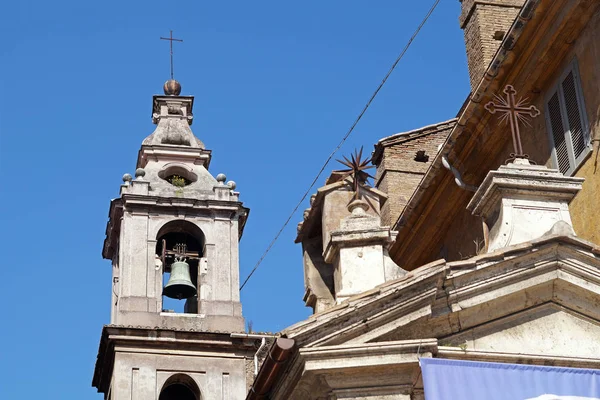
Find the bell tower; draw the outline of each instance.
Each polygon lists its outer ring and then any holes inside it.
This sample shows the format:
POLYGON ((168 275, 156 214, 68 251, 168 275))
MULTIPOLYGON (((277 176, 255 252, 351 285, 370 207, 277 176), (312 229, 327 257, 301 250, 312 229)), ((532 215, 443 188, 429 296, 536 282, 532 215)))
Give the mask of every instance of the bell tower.
POLYGON ((193 119, 193 96, 182 96, 180 83, 172 79, 164 84, 164 95, 153 96, 152 119, 157 129, 143 141, 138 154, 135 176, 124 174, 119 197, 111 201, 102 257, 112 261, 112 292, 110 325, 104 326, 92 385, 109 400, 157 399, 166 400, 177 398, 195 400, 244 398, 247 388, 246 377, 261 337, 245 334, 239 292, 239 267, 238 246, 249 211, 240 201, 235 182, 227 182, 224 173, 213 177, 208 171, 212 154, 190 130, 193 119))

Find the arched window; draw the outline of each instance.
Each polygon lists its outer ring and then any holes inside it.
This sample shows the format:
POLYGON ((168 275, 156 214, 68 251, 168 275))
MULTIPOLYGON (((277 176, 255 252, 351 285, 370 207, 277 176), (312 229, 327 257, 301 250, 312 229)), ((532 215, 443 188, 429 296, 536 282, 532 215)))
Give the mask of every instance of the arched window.
POLYGON ((193 379, 187 375, 183 374, 176 374, 167 379, 163 387, 159 396, 159 400, 201 400, 201 396, 199 388, 193 379))
MULTIPOLYGON (((188 266, 189 276, 185 277, 191 282, 187 285, 192 292, 194 287, 197 294, 199 290, 198 274, 199 260, 204 254, 205 236, 201 229, 193 223, 183 220, 177 220, 166 223, 160 230, 157 235, 156 255, 161 259, 164 259, 163 272, 163 290, 169 284, 171 276, 171 272, 175 272, 173 278, 182 278, 182 268, 172 271, 172 264, 177 261, 174 253, 183 249, 186 255, 184 258, 188 266)), ((197 313, 198 307, 198 299, 197 295, 189 297, 187 294, 184 298, 176 299, 163 296, 163 311, 191 313, 197 313)), ((169 295, 169 292, 163 293, 169 295)))

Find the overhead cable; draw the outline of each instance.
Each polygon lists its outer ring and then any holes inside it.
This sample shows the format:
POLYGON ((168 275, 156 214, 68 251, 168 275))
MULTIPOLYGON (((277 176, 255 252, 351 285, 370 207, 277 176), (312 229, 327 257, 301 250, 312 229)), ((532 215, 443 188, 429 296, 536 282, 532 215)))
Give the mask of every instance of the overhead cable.
POLYGON ((258 268, 293 217, 298 209, 307 197, 329 163, 345 142, 359 122, 392 73, 411 45, 414 40, 441 0, 436 0, 425 16, 383 79, 371 96, 366 104, 347 132, 335 148, 328 157, 311 183, 284 223, 266 249, 240 287, 240 290, 242 290, 250 278, 258 268))

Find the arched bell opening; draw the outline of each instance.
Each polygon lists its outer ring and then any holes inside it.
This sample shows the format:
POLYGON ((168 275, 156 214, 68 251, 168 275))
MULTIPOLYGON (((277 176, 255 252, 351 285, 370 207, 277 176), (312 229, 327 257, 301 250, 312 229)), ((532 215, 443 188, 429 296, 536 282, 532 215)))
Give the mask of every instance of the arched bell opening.
POLYGON ((197 313, 198 307, 198 293, 199 289, 198 274, 199 262, 204 254, 205 236, 201 229, 191 222, 183 220, 176 220, 165 224, 159 231, 157 235, 156 255, 162 261, 163 275, 163 311, 181 313, 197 313))
POLYGON ((163 387, 159 396, 159 400, 201 400, 201 395, 199 387, 193 379, 187 375, 183 374, 176 374, 167 379, 163 387))

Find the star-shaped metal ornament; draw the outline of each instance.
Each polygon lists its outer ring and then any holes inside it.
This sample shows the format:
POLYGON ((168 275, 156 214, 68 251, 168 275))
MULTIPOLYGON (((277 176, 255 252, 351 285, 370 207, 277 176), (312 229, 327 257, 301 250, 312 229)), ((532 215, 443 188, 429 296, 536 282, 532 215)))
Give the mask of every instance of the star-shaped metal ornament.
POLYGON ((352 178, 352 188, 354 192, 353 200, 360 199, 360 191, 361 187, 366 185, 368 178, 375 178, 365 170, 375 167, 367 165, 371 162, 371 158, 362 159, 363 148, 361 147, 360 151, 355 150, 353 155, 352 153, 349 160, 346 156, 343 156, 344 160, 336 160, 348 168, 344 170, 339 171, 343 179, 350 177, 352 178))

